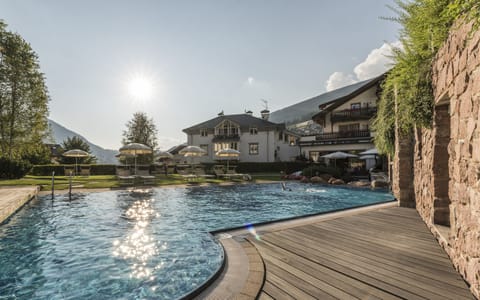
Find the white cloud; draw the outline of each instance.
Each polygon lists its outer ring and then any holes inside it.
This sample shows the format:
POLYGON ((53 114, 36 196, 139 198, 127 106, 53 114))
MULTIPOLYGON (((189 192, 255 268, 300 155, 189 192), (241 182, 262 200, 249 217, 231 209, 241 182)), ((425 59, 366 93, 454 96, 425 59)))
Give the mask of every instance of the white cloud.
POLYGON ((175 138, 164 136, 157 136, 157 140, 159 148, 163 150, 167 150, 174 146, 184 143, 187 140, 181 140, 177 138, 175 138))
POLYGON ((326 90, 329 91, 337 89, 341 87, 349 85, 354 83, 357 81, 352 74, 347 74, 340 72, 334 72, 334 73, 330 75, 329 79, 326 82, 326 90))
POLYGON ((354 67, 353 72, 349 74, 346 74, 342 72, 336 72, 332 73, 326 83, 326 90, 329 91, 360 81, 370 79, 383 73, 392 67, 392 59, 389 57, 392 53, 392 48, 397 47, 401 47, 401 43, 397 41, 392 43, 385 43, 379 48, 374 49, 370 52, 365 60, 354 67))

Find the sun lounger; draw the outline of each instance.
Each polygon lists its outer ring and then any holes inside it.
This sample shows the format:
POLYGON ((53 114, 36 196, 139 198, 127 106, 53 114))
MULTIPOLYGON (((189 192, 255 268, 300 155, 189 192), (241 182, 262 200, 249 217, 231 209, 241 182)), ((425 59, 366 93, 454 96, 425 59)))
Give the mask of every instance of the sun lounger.
POLYGON ((195 175, 202 178, 213 178, 216 176, 214 175, 206 174, 204 167, 200 166, 196 166, 194 169, 194 175, 195 175))
POLYGON ((138 169, 140 170, 137 170, 137 176, 143 181, 143 185, 154 185, 155 183, 155 176, 151 175, 150 176, 149 170, 142 169, 138 169))
POLYGON ((82 165, 84 166, 80 166, 80 175, 82 176, 86 176, 86 177, 90 176, 90 166, 88 165, 82 165))
POLYGON ((177 165, 177 173, 182 176, 182 178, 186 181, 194 181, 198 179, 199 177, 193 172, 194 168, 193 168, 188 165, 177 165))
POLYGON ((73 166, 64 166, 64 175, 67 176, 74 176, 75 174, 75 167, 73 166))
POLYGON ((133 186, 135 183, 135 177, 130 175, 130 170, 125 168, 121 168, 117 167, 116 169, 117 179, 119 183, 119 186, 133 186))

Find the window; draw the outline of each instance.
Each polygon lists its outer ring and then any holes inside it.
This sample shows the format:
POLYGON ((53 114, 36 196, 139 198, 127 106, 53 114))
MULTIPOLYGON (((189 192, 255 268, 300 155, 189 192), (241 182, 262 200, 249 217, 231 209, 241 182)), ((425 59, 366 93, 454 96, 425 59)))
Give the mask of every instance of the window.
POLYGON ((200 147, 201 148, 206 151, 207 151, 207 156, 208 154, 208 144, 201 144, 200 147))
POLYGON ((200 134, 203 138, 204 137, 208 136, 208 132, 206 128, 200 130, 200 134))
POLYGON ((279 136, 278 140, 281 141, 283 140, 283 132, 281 131, 279 132, 279 136))
POLYGON ((289 135, 289 145, 291 146, 295 146, 296 144, 296 140, 295 136, 293 136, 289 135))
POLYGON ((353 110, 357 110, 361 108, 361 103, 351 103, 351 109, 353 110))
POLYGON ((258 143, 249 143, 249 154, 252 155, 257 155, 259 154, 259 150, 258 143))
POLYGON ((256 127, 250 127, 250 135, 257 135, 258 133, 258 128, 256 127))
POLYGON ((236 142, 226 142, 222 143, 215 143, 214 146, 214 151, 217 152, 224 149, 231 149, 238 150, 238 143, 236 142))

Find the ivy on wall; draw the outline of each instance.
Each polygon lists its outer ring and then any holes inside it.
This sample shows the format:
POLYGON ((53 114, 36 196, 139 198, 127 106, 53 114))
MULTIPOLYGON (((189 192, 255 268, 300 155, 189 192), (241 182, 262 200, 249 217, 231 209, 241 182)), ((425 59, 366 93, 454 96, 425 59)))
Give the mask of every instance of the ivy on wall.
POLYGON ((388 73, 382 87, 382 91, 378 106, 378 111, 373 123, 373 127, 376 132, 375 145, 380 152, 393 155, 394 151, 395 105, 397 105, 397 116, 399 128, 403 134, 409 134, 414 126, 419 127, 430 127, 432 123, 433 109, 432 66, 436 53, 446 40, 450 29, 455 20, 461 17, 465 17, 467 21, 474 21, 474 30, 477 30, 480 23, 480 4, 478 0, 417 0, 409 1, 395 0, 396 7, 390 7, 398 16, 386 19, 400 23, 402 27, 400 34, 401 47, 394 49, 393 58, 395 65, 388 73))

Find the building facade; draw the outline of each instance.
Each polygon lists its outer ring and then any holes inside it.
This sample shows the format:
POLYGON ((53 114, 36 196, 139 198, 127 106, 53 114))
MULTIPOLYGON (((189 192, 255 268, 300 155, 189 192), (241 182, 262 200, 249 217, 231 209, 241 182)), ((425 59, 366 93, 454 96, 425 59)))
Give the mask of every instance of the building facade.
POLYGON ((357 84, 355 89, 350 88, 348 89, 343 88, 335 91, 338 97, 332 97, 329 94, 328 100, 319 105, 319 112, 314 115, 312 119, 318 126, 318 131, 314 134, 303 135, 299 142, 300 151, 306 157, 314 161, 318 161, 321 156, 335 151, 352 152, 361 152, 369 149, 374 148, 373 140, 374 134, 371 127, 371 120, 376 115, 378 95, 381 80, 383 79, 383 75, 376 78, 357 84), (349 92, 343 93, 342 89, 349 92))
POLYGON ((215 153, 223 149, 234 149, 240 151, 239 161, 246 162, 263 162, 292 161, 299 155, 298 136, 287 130, 284 124, 275 123, 268 121, 270 111, 264 110, 261 118, 257 118, 250 112, 242 114, 228 115, 219 114, 217 117, 182 130, 187 134, 187 144, 198 146, 207 151, 207 155, 203 157, 199 158, 200 162, 213 162, 219 159, 215 153))

